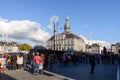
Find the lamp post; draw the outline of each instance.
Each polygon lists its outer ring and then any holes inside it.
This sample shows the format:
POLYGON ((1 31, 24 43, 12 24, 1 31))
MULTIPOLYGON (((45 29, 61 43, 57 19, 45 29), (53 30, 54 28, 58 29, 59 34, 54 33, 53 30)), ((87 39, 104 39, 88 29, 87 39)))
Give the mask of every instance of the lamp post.
POLYGON ((89 32, 88 35, 88 53, 90 53, 91 46, 90 45, 90 40, 92 33, 93 32, 89 32))
POLYGON ((50 19, 52 24, 53 30, 53 35, 54 33, 53 37, 53 41, 54 45, 53 43, 54 54, 55 56, 55 39, 56 27, 58 24, 59 18, 57 16, 54 16, 50 17, 50 19))
POLYGON ((90 48, 89 41, 89 36, 88 39, 88 54, 89 52, 89 46, 90 48))

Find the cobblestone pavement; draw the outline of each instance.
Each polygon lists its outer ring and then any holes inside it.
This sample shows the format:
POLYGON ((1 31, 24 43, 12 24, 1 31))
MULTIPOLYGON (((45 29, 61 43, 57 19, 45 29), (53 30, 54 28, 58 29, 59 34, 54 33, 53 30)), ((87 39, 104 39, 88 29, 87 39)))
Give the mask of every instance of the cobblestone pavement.
POLYGON ((14 71, 10 70, 12 71, 8 70, 10 71, 5 71, 5 72, 1 74, 0 79, 1 80, 74 80, 60 75, 58 74, 53 73, 45 70, 43 75, 38 75, 36 76, 32 74, 27 71, 23 70, 25 71, 18 71, 20 72, 16 71, 14 71))
POLYGON ((90 74, 89 71, 90 73, 90 65, 88 64, 78 64, 80 65, 65 67, 60 69, 59 67, 59 69, 55 68, 54 68, 53 72, 58 74, 63 75, 76 80, 116 80, 117 78, 117 64, 112 65, 114 64, 96 64, 94 74, 90 74))
POLYGON ((90 74, 89 72, 90 70, 90 66, 89 64, 81 63, 83 64, 73 65, 71 64, 65 67, 60 67, 58 63, 54 64, 53 70, 47 69, 48 70, 44 70, 44 74, 42 75, 38 75, 36 76, 28 70, 19 71, 15 70, 8 70, 1 74, 0 75, 0 80, 117 80, 117 64, 98 64, 96 65, 94 74, 90 74))

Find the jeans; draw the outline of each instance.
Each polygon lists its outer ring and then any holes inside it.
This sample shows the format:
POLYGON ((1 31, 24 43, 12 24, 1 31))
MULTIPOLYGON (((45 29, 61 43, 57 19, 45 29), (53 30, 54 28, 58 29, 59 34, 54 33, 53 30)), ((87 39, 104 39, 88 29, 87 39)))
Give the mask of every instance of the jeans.
POLYGON ((39 64, 35 64, 34 67, 34 73, 35 75, 39 74, 39 64))
POLYGON ((23 65, 24 64, 18 64, 18 69, 22 69, 23 65))

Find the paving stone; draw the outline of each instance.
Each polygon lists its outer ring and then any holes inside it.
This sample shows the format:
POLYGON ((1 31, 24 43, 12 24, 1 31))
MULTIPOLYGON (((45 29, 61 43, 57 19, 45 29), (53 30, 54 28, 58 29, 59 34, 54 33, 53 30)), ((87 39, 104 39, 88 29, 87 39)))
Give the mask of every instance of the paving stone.
POLYGON ((53 70, 47 69, 48 70, 44 70, 44 74, 42 75, 36 75, 38 76, 33 75, 33 73, 31 71, 27 70, 20 71, 14 70, 8 70, 1 74, 0 76, 0 80, 118 80, 116 79, 117 73, 117 64, 96 64, 95 69, 95 70, 94 74, 91 74, 89 73, 90 69, 90 64, 85 64, 85 63, 74 65, 70 64, 69 66, 63 67, 59 67, 59 64, 57 63, 53 65, 53 70))

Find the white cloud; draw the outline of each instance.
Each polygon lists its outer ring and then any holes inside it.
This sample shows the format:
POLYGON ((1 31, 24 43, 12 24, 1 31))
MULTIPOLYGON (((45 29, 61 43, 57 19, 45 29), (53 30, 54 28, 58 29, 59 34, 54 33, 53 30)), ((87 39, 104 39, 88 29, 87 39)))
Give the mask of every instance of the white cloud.
POLYGON ((100 46, 104 47, 105 45, 106 48, 110 48, 111 44, 108 42, 100 40, 95 40, 89 39, 85 37, 82 35, 79 36, 84 40, 86 44, 90 44, 90 45, 94 43, 98 43, 100 46))
POLYGON ((50 38, 50 34, 47 32, 43 30, 45 29, 42 29, 41 25, 38 23, 33 21, 27 20, 15 20, 9 21, 6 19, 4 19, 0 18, 0 36, 4 35, 2 34, 7 34, 9 38, 17 39, 22 40, 22 39, 26 39, 36 42, 44 42, 50 38))

